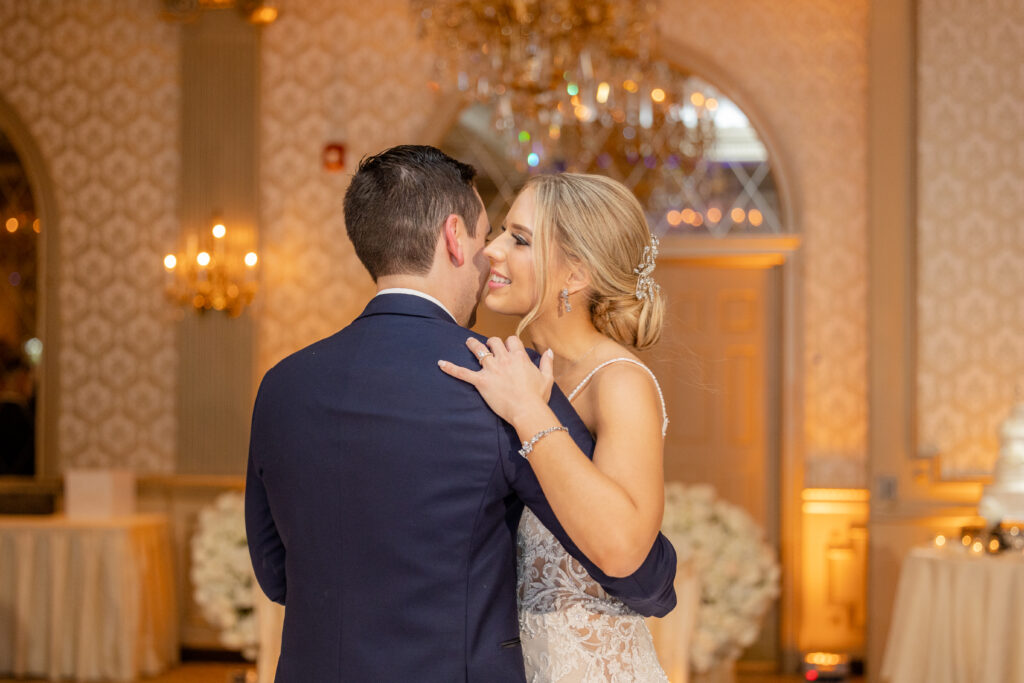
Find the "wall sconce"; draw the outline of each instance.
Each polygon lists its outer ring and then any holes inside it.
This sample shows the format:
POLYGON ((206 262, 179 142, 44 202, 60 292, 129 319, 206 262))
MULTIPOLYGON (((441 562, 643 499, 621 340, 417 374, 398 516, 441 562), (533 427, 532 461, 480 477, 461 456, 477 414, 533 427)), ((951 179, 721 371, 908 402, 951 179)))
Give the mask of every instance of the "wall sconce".
POLYGON ((190 305, 199 312, 210 310, 223 311, 236 318, 252 300, 257 290, 256 269, 259 259, 255 251, 243 251, 236 240, 229 242, 227 226, 221 220, 215 219, 210 229, 200 235, 189 234, 184 252, 180 254, 167 254, 164 258, 164 265, 167 276, 167 295, 173 301, 184 306, 190 305))

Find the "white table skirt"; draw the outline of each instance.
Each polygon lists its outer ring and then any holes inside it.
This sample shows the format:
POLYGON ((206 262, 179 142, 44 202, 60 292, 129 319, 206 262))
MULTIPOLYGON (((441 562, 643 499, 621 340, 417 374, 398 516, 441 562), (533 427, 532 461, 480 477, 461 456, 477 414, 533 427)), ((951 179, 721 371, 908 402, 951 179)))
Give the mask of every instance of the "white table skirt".
POLYGON ((919 548, 911 550, 903 564, 881 674, 883 681, 906 683, 974 683, 984 681, 1004 683, 1024 683, 1024 570, 1024 554, 1011 553, 994 556, 972 554, 956 547, 947 549, 919 548))
POLYGON ((96 680, 134 681, 141 675, 156 675, 178 660, 178 624, 169 528, 164 516, 140 515, 114 519, 74 520, 61 516, 0 516, 0 673, 17 677, 74 678, 81 681, 96 680))
MULTIPOLYGON (((694 629, 700 594, 700 587, 694 572, 688 564, 680 563, 677 570, 675 585, 677 596, 677 607, 665 618, 650 618, 646 620, 652 635, 659 659, 671 683, 687 683, 689 670, 689 647, 694 629)), ((255 588, 260 640, 257 668, 259 683, 273 683, 281 645, 281 630, 283 625, 285 608, 268 600, 258 587, 255 588)))

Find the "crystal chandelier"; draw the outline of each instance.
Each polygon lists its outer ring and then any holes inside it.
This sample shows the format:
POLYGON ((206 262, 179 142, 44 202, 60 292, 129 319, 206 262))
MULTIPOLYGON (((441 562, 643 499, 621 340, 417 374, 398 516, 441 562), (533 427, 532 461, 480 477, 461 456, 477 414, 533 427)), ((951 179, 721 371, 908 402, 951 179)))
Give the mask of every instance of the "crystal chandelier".
POLYGON ((211 229, 199 235, 191 234, 187 237, 183 252, 178 254, 167 254, 164 258, 164 265, 167 276, 166 293, 171 300, 183 306, 191 306, 199 312, 210 310, 223 311, 236 318, 252 300, 257 290, 256 271, 258 256, 255 251, 246 251, 241 240, 228 241, 226 225, 218 219, 214 219, 211 229))
POLYGON ((454 78, 459 91, 494 107, 494 126, 504 138, 508 153, 521 170, 590 170, 615 164, 635 166, 640 174, 662 165, 684 169, 698 159, 714 140, 713 111, 703 94, 689 86, 687 75, 652 57, 656 3, 645 0, 410 0, 423 35, 434 39, 441 78, 454 78))

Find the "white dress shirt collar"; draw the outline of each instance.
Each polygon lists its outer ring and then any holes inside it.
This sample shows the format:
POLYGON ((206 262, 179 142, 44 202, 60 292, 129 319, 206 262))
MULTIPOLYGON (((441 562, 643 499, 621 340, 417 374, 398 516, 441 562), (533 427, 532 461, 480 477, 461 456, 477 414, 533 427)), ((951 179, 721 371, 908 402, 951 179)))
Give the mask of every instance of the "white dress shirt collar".
POLYGON ((407 288, 399 288, 386 288, 377 292, 376 296, 387 294, 406 294, 420 297, 434 303, 447 313, 455 323, 459 324, 455 317, 438 299, 424 292, 418 290, 407 288))

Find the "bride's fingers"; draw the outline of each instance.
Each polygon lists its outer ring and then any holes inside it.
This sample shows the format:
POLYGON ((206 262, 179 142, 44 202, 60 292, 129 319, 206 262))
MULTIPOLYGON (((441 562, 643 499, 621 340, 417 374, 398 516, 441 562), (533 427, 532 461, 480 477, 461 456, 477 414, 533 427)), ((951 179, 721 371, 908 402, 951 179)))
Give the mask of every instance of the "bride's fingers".
POLYGON ((553 353, 551 349, 548 349, 541 357, 539 365, 539 369, 546 379, 553 380, 553 353))
POLYGON ((525 353, 525 347, 519 337, 515 335, 507 337, 506 345, 510 353, 525 353))
POLYGON ((455 378, 471 384, 477 387, 479 373, 443 360, 438 360, 438 366, 443 372, 455 378))
POLYGON ((490 337, 487 341, 487 345, 496 357, 504 357, 508 351, 503 340, 499 337, 490 337))
POLYGON ((473 354, 477 358, 478 362, 482 362, 486 357, 493 354, 492 350, 475 338, 470 337, 466 341, 466 345, 473 354))

